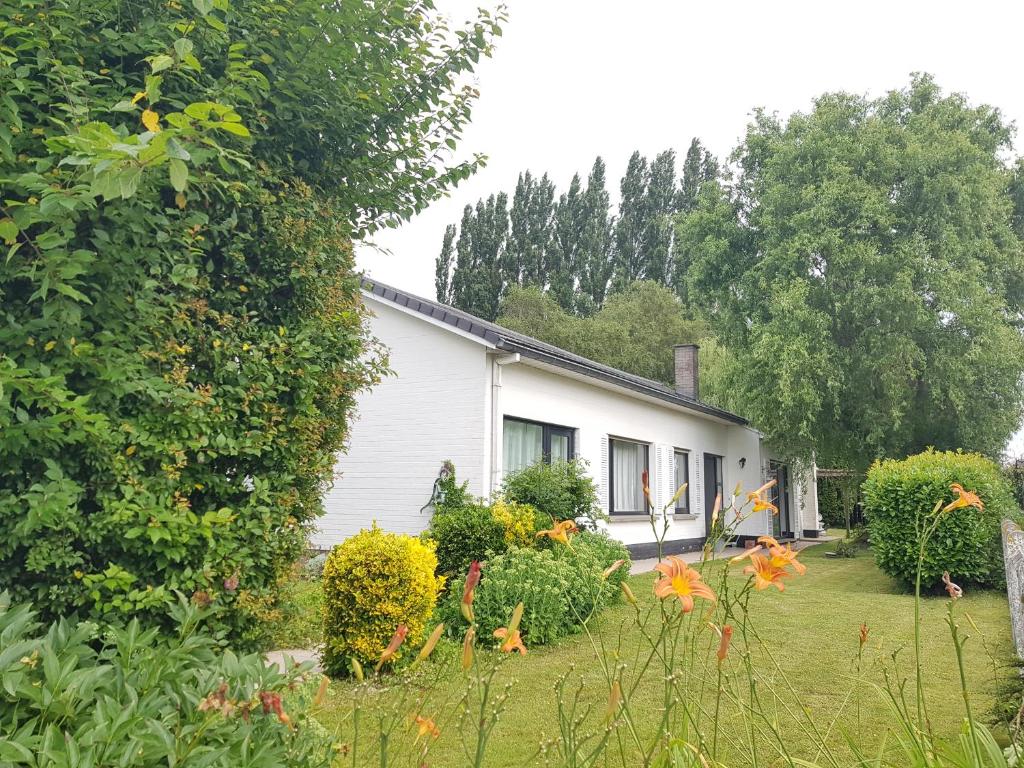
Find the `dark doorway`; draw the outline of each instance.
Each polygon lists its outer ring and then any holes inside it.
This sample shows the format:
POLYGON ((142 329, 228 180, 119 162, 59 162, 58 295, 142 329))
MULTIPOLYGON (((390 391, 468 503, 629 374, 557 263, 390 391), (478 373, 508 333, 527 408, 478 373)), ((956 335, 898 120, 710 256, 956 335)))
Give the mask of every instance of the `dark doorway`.
POLYGON ((722 456, 704 453, 704 487, 705 519, 705 536, 711 536, 711 520, 716 498, 724 493, 722 462, 722 456))
POLYGON ((770 462, 769 467, 770 475, 769 479, 776 479, 776 484, 770 491, 770 500, 779 510, 778 515, 773 515, 773 535, 777 538, 788 538, 793 536, 788 467, 784 464, 770 462))

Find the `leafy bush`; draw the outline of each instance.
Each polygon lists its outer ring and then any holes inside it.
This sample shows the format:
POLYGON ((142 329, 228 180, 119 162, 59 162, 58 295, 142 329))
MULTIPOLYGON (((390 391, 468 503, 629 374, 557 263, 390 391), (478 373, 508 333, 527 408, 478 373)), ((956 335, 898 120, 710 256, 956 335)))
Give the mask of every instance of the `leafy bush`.
POLYGON ((624 560, 623 565, 609 576, 607 580, 610 588, 610 599, 616 602, 621 596, 620 585, 628 578, 632 562, 629 552, 625 545, 611 537, 603 531, 581 531, 572 538, 573 548, 578 551, 593 553, 598 569, 603 571, 619 559, 624 560))
POLYGON ((543 528, 546 522, 533 506, 499 498, 490 507, 492 515, 503 528, 503 539, 506 546, 531 547, 535 545, 537 532, 543 528))
MULTIPOLYGON (((484 566, 480 583, 475 592, 473 607, 479 637, 489 639, 497 628, 505 625, 516 605, 523 601, 525 608, 522 621, 523 635, 527 644, 545 644, 578 630, 579 618, 585 618, 595 603, 601 604, 609 588, 601 579, 601 572, 596 566, 596 557, 589 551, 582 555, 563 547, 552 550, 541 550, 513 547, 506 552, 491 558, 484 566)), ((453 631, 461 626, 460 602, 465 578, 464 573, 451 588, 439 607, 439 617, 453 631)))
POLYGON ((832 478, 820 478, 817 483, 817 496, 819 513, 825 528, 846 528, 846 515, 843 507, 840 484, 832 478))
POLYGON ((435 545, 439 573, 450 576, 465 572, 473 560, 484 560, 493 554, 500 554, 508 548, 505 538, 505 528, 492 512, 491 507, 480 504, 468 504, 460 507, 446 508, 434 514, 429 528, 423 536, 435 545))
POLYGON ((364 663, 375 661, 400 624, 408 628, 405 647, 414 647, 422 638, 426 624, 433 610, 444 578, 435 576, 437 561, 432 545, 409 536, 384 532, 375 526, 369 530, 364 530, 334 548, 328 556, 322 581, 324 608, 324 667, 332 674, 345 674, 353 657, 364 663))
POLYGON ((998 586, 1004 579, 999 525, 1003 518, 1018 514, 1009 487, 996 464, 980 455, 929 450, 901 461, 887 460, 873 465, 862 488, 873 550, 880 569, 910 585, 915 580, 920 542, 919 533, 936 502, 942 500, 943 506, 953 499, 950 484, 957 483, 980 496, 985 505, 984 512, 969 506, 954 510, 944 516, 928 545, 922 567, 922 586, 937 587, 943 571, 949 571, 955 580, 998 586))
POLYGON ((11 607, 6 593, 0 596, 0 749, 1 765, 109 765, 149 767, 176 765, 329 768, 334 754, 329 736, 308 714, 309 695, 290 693, 298 678, 296 670, 284 675, 256 654, 239 657, 218 647, 209 633, 199 632, 201 614, 182 598, 170 612, 178 631, 171 637, 160 637, 156 628, 142 630, 137 620, 102 634, 95 623, 60 620, 46 629, 37 622, 35 612, 26 604, 11 607))
POLYGON ((586 471, 586 463, 580 459, 567 462, 555 462, 551 464, 540 462, 506 477, 503 483, 503 494, 506 499, 523 504, 528 504, 557 521, 572 520, 581 517, 593 517, 597 508, 597 494, 593 481, 586 471))
POLYGON ((1012 492, 1018 508, 1024 510, 1024 459, 1017 459, 1006 466, 1005 471, 1006 476, 1010 484, 1012 492))
POLYGON ((219 0, 49 3, 15 0, 0 4, 3 52, 0 68, 0 242, 0 288, 4 312, 0 340, 0 585, 50 618, 74 609, 102 621, 165 617, 171 588, 232 606, 215 620, 237 640, 254 641, 278 580, 300 553, 344 439, 354 395, 380 373, 380 357, 367 352, 358 282, 353 272, 352 238, 416 212, 478 167, 479 158, 449 165, 437 148, 459 137, 475 94, 461 85, 497 32, 497 21, 486 13, 457 36, 433 9, 413 0, 395 0, 384 14, 373 2, 219 0))

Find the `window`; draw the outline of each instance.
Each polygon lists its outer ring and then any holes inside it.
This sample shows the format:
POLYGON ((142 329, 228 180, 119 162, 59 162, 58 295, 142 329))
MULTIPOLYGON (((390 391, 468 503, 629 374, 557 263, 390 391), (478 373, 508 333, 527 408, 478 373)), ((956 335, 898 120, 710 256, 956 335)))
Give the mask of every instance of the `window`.
POLYGON ((542 460, 547 463, 554 461, 568 461, 574 458, 574 429, 560 426, 507 417, 503 421, 503 466, 505 475, 517 472, 542 460))
POLYGON ((674 480, 673 493, 686 483, 687 487, 676 501, 675 508, 675 514, 690 514, 690 504, 689 499, 690 495, 689 480, 689 452, 678 449, 674 451, 674 480))
POLYGON ((649 445, 625 440, 609 438, 610 489, 610 514, 647 514, 646 502, 643 493, 642 474, 649 469, 649 445))

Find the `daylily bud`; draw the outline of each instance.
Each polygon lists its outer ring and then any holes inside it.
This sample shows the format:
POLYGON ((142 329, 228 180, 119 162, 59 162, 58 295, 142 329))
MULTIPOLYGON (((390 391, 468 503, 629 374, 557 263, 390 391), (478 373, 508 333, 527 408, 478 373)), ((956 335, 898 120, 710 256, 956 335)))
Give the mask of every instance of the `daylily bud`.
POLYGON ((617 679, 613 681, 610 691, 605 718, 606 722, 611 722, 615 717, 618 712, 622 699, 621 682, 617 679))
POLYGON ((722 626, 720 642, 716 655, 720 664, 724 661, 727 655, 733 631, 733 627, 729 625, 722 626))
POLYGON ((524 606, 523 602, 519 602, 514 610, 507 629, 509 634, 515 633, 519 628, 524 610, 524 606))
POLYGON ((627 602, 634 607, 638 606, 636 598, 628 584, 625 582, 621 582, 620 588, 627 602))
POLYGON ((475 636, 475 629, 471 626, 467 631, 464 640, 461 664, 464 671, 468 671, 472 667, 473 661, 473 652, 475 636))
POLYGON ((444 630, 444 624, 442 623, 436 626, 417 656, 417 661, 422 661, 427 659, 434 649, 444 630))
POLYGON ((387 647, 382 652, 376 668, 378 672, 385 663, 395 658, 398 650, 408 634, 408 627, 402 623, 397 628, 387 647))
POLYGON ((868 639, 869 628, 867 627, 866 623, 862 623, 860 627, 859 634, 859 644, 862 648, 866 643, 868 639))
POLYGON ((325 699, 330 681, 327 676, 322 676, 317 692, 312 702, 314 707, 318 707, 322 705, 325 699))
POLYGON ((465 582, 463 595, 460 608, 462 614, 468 623, 472 623, 474 619, 472 606, 475 588, 479 584, 481 576, 481 566, 479 562, 475 560, 470 565, 465 582))
POLYGON ((354 656, 351 660, 351 666, 354 677, 361 683, 364 679, 364 674, 363 669, 359 661, 354 656))
POLYGON ((624 559, 617 560, 604 570, 602 574, 602 580, 606 580, 616 571, 621 568, 624 563, 624 559))

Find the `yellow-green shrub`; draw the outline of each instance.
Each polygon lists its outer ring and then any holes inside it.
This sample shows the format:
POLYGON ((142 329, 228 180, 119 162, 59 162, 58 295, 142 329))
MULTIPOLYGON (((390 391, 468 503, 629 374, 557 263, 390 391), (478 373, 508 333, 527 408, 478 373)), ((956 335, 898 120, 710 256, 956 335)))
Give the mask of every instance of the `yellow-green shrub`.
POLYGON ((435 576, 437 561, 433 544, 409 536, 387 533, 374 526, 336 546, 327 557, 323 577, 324 605, 324 667, 329 674, 347 674, 353 656, 363 664, 374 662, 388 643, 398 626, 403 624, 409 629, 404 648, 417 647, 422 641, 426 624, 434 608, 444 578, 435 576))
POLYGON ((491 512, 493 516, 502 526, 504 533, 504 541, 507 546, 530 547, 534 545, 538 528, 537 521, 537 511, 533 506, 499 498, 491 506, 491 512))

